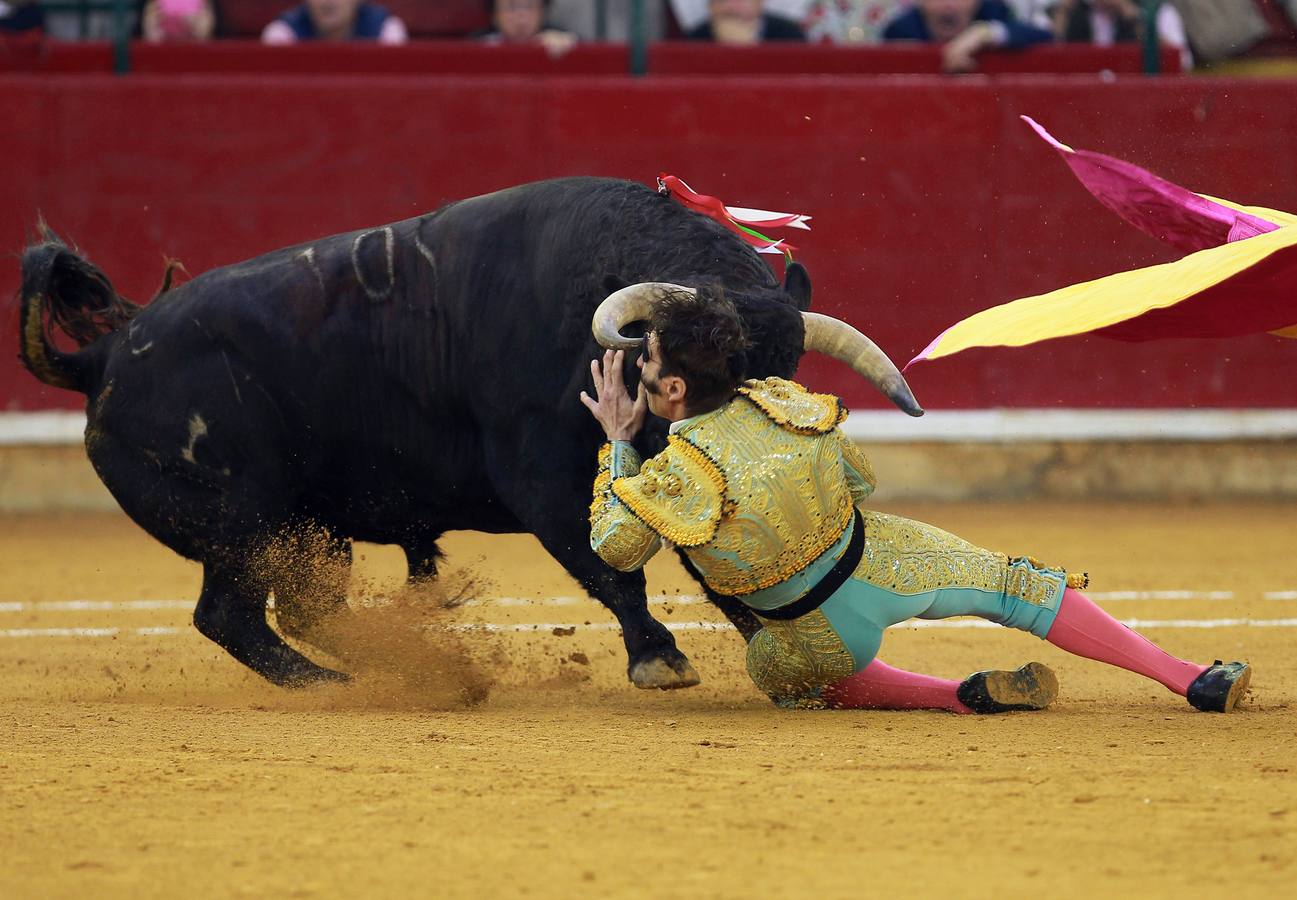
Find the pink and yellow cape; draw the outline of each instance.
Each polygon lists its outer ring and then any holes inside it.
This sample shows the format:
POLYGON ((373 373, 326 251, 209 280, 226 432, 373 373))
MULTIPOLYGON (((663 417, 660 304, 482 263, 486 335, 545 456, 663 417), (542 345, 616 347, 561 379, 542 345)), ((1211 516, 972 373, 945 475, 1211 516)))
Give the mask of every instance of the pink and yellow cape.
POLYGON ((973 347, 1022 346, 1049 339, 1091 332, 1128 341, 1174 338, 1228 337, 1267 332, 1297 339, 1297 215, 1259 207, 1249 207, 1192 192, 1122 160, 1062 145, 1029 117, 1021 117, 1062 156, 1078 179, 1101 203, 1138 228, 1189 254, 1173 262, 1119 273, 986 309, 948 328, 909 363, 938 359, 973 347))

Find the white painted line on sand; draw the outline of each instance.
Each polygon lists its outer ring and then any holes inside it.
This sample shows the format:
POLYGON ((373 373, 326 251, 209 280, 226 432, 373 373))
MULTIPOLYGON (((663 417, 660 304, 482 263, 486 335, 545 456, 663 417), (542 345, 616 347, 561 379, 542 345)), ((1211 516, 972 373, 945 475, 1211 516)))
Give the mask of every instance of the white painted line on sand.
MULTIPOLYGON (((197 600, 173 599, 115 601, 107 600, 76 599, 61 601, 0 601, 0 613, 89 611, 192 610, 197 600)), ((1155 602, 1200 601, 1220 601, 1240 599, 1236 592, 1225 590, 1209 591, 1165 589, 1136 591, 1087 591, 1086 595, 1097 602, 1151 601, 1155 602)), ((563 607, 584 604, 597 605, 597 601, 585 596, 523 597, 505 597, 466 600, 454 606, 468 608, 491 607, 563 607)), ((710 602, 705 596, 692 594, 666 595, 649 595, 648 604, 655 606, 687 606, 710 602)), ((1263 591, 1264 600, 1297 600, 1297 590, 1263 591)))
POLYGON ((25 628, 0 630, 0 637, 15 638, 44 637, 114 637, 120 635, 135 635, 146 636, 178 634, 189 630, 188 628, 172 627, 157 627, 126 629, 111 627, 103 628, 25 628))
POLYGON ((176 609, 193 610, 196 600, 139 600, 119 601, 97 600, 67 600, 65 601, 12 601, 0 602, 0 613, 27 612, 141 610, 176 609))
MULTIPOLYGON (((1181 619, 1163 620, 1130 618, 1119 621, 1129 627, 1144 629, 1208 629, 1238 627, 1297 627, 1297 618, 1261 619, 1234 618, 1216 619, 1181 619)), ((187 633, 188 627, 158 627, 125 629, 107 627, 103 628, 28 628, 0 630, 0 637, 15 638, 44 637, 110 637, 122 635, 154 636, 187 633)), ((520 633, 562 632, 570 635, 578 631, 617 631, 621 627, 615 622, 588 623, 466 623, 453 626, 453 630, 465 632, 520 633)), ((894 629, 945 629, 998 628, 1002 626, 981 619, 955 619, 951 620, 911 620, 890 627, 894 629)), ((729 622, 674 622, 664 626, 671 631, 723 631, 734 630, 729 622)))
POLYGON ((1235 593, 1231 591, 1157 590, 1147 590, 1145 591, 1084 591, 1085 595, 1094 601, 1175 601, 1198 600, 1226 600, 1235 599, 1235 593))
MULTIPOLYGON (((1289 618, 1262 620, 1241 618, 1197 620, 1193 619, 1161 620, 1132 618, 1119 621, 1131 628, 1201 628, 1205 629, 1233 627, 1297 627, 1297 618, 1289 618)), ((586 625, 575 623, 467 623, 454 626, 455 631, 483 631, 495 633, 542 632, 573 632, 577 630, 600 631, 620 630, 620 626, 614 622, 603 622, 586 625)), ((894 629, 941 629, 1002 628, 999 624, 979 619, 954 619, 950 620, 910 620, 890 627, 894 629)), ((727 622, 675 622, 664 624, 669 631, 713 631, 732 630, 733 626, 727 622)))
MULTIPOLYGON (((452 608, 471 608, 491 606, 510 607, 549 606, 570 606, 582 603, 598 603, 593 598, 582 596, 558 596, 541 598, 505 596, 495 598, 471 599, 452 604, 452 608)), ((680 595, 648 595, 647 602, 651 605, 689 605, 709 602, 707 598, 701 595, 684 594, 680 595)))

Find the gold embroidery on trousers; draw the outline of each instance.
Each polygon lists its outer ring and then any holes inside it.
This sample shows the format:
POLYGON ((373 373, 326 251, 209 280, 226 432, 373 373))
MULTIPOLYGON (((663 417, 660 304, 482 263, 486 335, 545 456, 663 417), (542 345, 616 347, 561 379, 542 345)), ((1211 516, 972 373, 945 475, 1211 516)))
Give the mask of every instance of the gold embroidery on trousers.
POLYGON ((1052 570, 1036 565, 1026 558, 1009 559, 1006 555, 980 548, 934 526, 874 511, 862 511, 866 529, 865 550, 854 577, 900 594, 911 595, 946 588, 969 588, 1006 594, 1036 605, 1046 604, 1054 599, 1065 576, 1061 570, 1052 570))
POLYGON ((817 696, 820 688, 853 674, 854 660, 841 639, 821 611, 815 610, 794 620, 785 621, 761 619, 763 626, 747 647, 747 669, 755 685, 776 700, 793 700, 817 696))

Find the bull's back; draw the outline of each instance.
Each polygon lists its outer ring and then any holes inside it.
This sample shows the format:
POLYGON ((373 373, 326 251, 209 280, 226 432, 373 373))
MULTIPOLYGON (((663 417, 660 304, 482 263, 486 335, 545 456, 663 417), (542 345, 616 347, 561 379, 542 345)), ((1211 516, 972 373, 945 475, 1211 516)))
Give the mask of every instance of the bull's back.
POLYGON ((632 182, 578 177, 531 184, 457 202, 424 216, 311 241, 206 273, 165 295, 136 320, 130 337, 113 357, 120 383, 137 382, 121 398, 148 394, 153 407, 166 413, 182 450, 196 412, 212 436, 216 420, 228 435, 257 432, 259 452, 288 460, 278 475, 323 508, 322 515, 358 518, 373 533, 386 518, 441 520, 449 527, 508 528, 507 516, 494 507, 488 457, 518 437, 521 422, 547 422, 561 433, 592 424, 575 399, 597 350, 588 326, 610 275, 623 281, 684 279, 726 260, 721 276, 772 280, 768 267, 719 226, 632 182))

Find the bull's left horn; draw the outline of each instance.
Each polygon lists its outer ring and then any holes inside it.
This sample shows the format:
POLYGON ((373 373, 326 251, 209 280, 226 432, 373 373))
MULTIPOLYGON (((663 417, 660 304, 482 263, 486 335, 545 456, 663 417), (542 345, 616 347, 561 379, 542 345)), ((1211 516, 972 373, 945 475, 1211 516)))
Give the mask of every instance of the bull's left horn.
POLYGON ((850 325, 832 317, 810 312, 802 312, 805 330, 804 350, 817 351, 847 364, 872 383, 898 407, 911 416, 921 416, 924 412, 913 395, 902 374, 881 349, 865 335, 850 325))
POLYGON ((647 282, 627 286, 609 295, 596 310, 592 322, 592 332, 600 345, 609 349, 630 349, 639 345, 641 339, 624 337, 621 333, 621 328, 632 322, 650 320, 654 309, 660 297, 669 292, 686 292, 696 295, 696 289, 666 282, 647 282))

